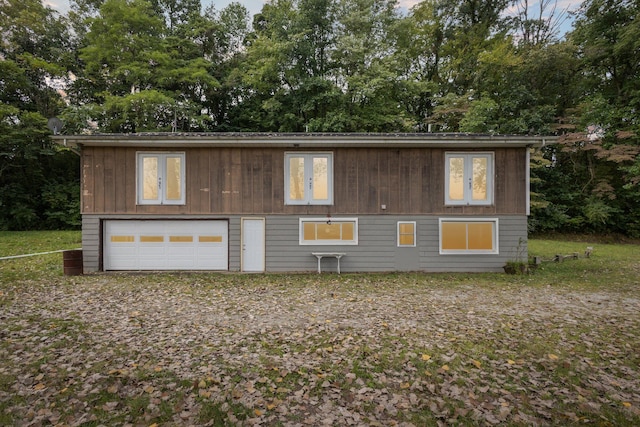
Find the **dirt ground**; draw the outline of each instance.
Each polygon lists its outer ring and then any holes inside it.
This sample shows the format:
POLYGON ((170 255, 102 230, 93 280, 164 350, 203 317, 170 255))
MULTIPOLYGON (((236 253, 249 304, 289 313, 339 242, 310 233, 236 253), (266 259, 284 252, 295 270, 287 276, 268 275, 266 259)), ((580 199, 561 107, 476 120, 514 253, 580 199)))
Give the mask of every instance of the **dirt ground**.
POLYGON ((424 425, 466 424, 557 425, 571 424, 630 425, 640 421, 640 296, 632 293, 564 289, 551 283, 547 286, 448 284, 445 278, 425 275, 412 278, 350 276, 318 279, 313 276, 188 276, 105 275, 20 284, 5 289, 0 296, 0 394, 1 424, 28 425, 424 425))

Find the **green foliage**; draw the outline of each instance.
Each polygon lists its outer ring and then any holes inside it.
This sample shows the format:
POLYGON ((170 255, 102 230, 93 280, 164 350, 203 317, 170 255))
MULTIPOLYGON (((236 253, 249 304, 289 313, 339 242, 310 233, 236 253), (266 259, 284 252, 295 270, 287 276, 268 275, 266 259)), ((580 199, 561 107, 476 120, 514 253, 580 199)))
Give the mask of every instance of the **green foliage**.
POLYGON ((472 101, 468 111, 461 120, 459 125, 462 132, 479 133, 494 133, 498 131, 497 127, 497 123, 499 116, 499 106, 496 102, 489 98, 482 98, 482 99, 472 101))
POLYGON ((64 21, 52 10, 36 0, 8 1, 0 3, 0 32, 3 36, 0 47, 0 230, 19 230, 76 226, 79 216, 78 208, 79 190, 54 196, 50 193, 55 186, 78 188, 78 159, 67 157, 53 146, 48 136, 47 119, 58 114, 63 107, 62 99, 49 82, 54 78, 63 79, 69 58, 69 36, 64 21))
POLYGON ((41 197, 44 207, 44 213, 46 220, 47 228, 54 229, 75 229, 79 228, 81 224, 80 215, 80 200, 79 202, 80 187, 79 183, 71 181, 62 183, 49 183, 44 185, 41 197))
POLYGON ((146 90, 140 92, 122 96, 107 96, 103 106, 104 110, 102 123, 102 127, 112 132, 140 132, 158 130, 170 131, 172 122, 174 118, 174 112, 176 107, 172 99, 155 90, 146 90))
POLYGON ((106 90, 110 93, 120 96, 129 93, 133 89, 147 89, 155 76, 153 72, 157 54, 161 52, 160 37, 163 31, 163 21, 154 14, 151 4, 145 0, 106 0, 100 8, 100 16, 90 20, 90 30, 87 34, 86 46, 80 49, 80 57, 86 65, 86 76, 100 82, 99 90, 106 90))
MULTIPOLYGON (((609 101, 610 105, 619 108, 637 99, 634 95, 640 87, 640 64, 630 58, 635 58, 640 47, 640 23, 637 18, 640 11, 640 5, 636 2, 615 2, 607 0, 587 0, 582 5, 575 28, 571 35, 572 40, 578 45, 583 57, 583 63, 589 79, 589 83, 601 93, 603 97, 609 101)), ((637 110, 638 105, 632 106, 637 110)))
POLYGON ((70 158, 59 152, 50 142, 45 120, 39 113, 22 111, 10 106, 0 105, 0 189, 0 230, 21 230, 77 226, 79 215, 79 190, 77 177, 79 164, 76 156, 70 158), (77 190, 56 196, 55 201, 50 197, 46 197, 55 184, 65 188, 69 186, 77 190))

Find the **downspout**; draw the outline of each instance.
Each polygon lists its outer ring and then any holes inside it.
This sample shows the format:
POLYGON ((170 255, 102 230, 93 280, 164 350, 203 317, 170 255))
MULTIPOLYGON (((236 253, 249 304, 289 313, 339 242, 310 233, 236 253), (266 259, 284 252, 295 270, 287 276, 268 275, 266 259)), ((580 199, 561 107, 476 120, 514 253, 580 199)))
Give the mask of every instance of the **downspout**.
MULTIPOLYGON (((531 147, 527 145, 526 154, 526 170, 525 174, 526 182, 526 217, 530 216, 531 205, 530 198, 530 163, 531 157, 530 153, 531 147)), ((543 147, 545 143, 545 141, 543 138, 543 147)))

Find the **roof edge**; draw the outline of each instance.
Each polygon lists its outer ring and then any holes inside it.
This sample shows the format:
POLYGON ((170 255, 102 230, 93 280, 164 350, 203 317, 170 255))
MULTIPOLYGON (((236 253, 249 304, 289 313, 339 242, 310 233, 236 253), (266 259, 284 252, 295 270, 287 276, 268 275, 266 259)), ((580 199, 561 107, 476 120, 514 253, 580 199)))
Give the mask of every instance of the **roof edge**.
POLYGON ((368 147, 385 146, 404 147, 445 146, 468 147, 520 147, 524 146, 539 147, 556 142, 557 136, 534 136, 487 134, 449 133, 132 133, 128 134, 57 135, 52 137, 58 144, 73 148, 80 146, 123 146, 146 147, 243 147, 260 146, 283 147, 309 147, 313 148, 330 147, 368 147))

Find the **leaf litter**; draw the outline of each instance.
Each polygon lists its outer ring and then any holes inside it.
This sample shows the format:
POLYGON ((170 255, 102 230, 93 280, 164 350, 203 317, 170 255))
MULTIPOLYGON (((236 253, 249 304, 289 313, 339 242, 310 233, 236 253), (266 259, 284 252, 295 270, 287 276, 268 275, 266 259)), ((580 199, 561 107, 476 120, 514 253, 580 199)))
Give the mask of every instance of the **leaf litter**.
POLYGON ((539 425, 595 422, 613 424, 640 421, 640 318, 640 298, 624 293, 568 290, 557 287, 497 286, 450 286, 434 282, 430 276, 345 276, 338 280, 330 276, 291 276, 195 275, 102 275, 57 279, 45 284, 27 281, 4 287, 0 315, 3 324, 0 357, 0 406, 4 409, 0 424, 81 426, 86 424, 161 425, 446 425, 454 423, 539 425))

